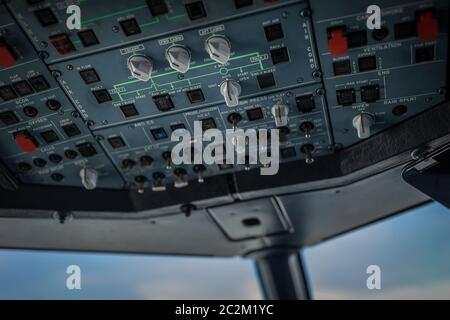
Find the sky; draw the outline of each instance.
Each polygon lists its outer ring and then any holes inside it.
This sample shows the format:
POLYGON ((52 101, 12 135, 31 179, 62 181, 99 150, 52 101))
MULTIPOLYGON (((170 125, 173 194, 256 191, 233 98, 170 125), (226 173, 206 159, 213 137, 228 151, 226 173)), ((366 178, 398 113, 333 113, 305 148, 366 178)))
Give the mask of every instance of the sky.
MULTIPOLYGON (((7 250, 0 250, 0 299, 260 299, 261 295, 255 273, 255 267, 251 260, 239 258, 211 258, 128 255, 7 250), (78 265, 81 270, 81 290, 68 290, 66 286, 66 268, 71 265, 78 265)), ((312 294, 315 299, 450 299, 450 210, 435 203, 358 230, 318 245, 304 249, 302 253, 312 294), (378 265, 381 270, 381 290, 369 290, 366 286, 366 268, 370 265, 378 265)))

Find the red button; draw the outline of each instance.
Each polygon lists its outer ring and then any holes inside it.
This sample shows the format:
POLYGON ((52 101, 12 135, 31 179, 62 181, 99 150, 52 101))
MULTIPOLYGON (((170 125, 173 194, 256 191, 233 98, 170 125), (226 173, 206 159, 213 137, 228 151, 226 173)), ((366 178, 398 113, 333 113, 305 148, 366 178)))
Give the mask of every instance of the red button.
POLYGON ((418 24, 417 23, 418 38, 422 40, 431 40, 437 37, 438 35, 438 24, 437 20, 433 17, 433 12, 431 11, 427 11, 420 14, 418 24))
POLYGON ((1 43, 0 44, 0 67, 5 68, 10 67, 14 65, 16 60, 15 59, 14 55, 11 51, 5 44, 1 43))
POLYGON ((19 148, 24 152, 28 153, 32 153, 36 151, 37 150, 37 146, 35 142, 34 142, 32 138, 24 134, 20 133, 15 136, 15 141, 19 148))
POLYGON ((330 38, 328 40, 328 44, 330 52, 332 55, 337 56, 342 55, 347 53, 348 47, 348 41, 345 35, 344 34, 343 30, 332 30, 330 34, 330 38))

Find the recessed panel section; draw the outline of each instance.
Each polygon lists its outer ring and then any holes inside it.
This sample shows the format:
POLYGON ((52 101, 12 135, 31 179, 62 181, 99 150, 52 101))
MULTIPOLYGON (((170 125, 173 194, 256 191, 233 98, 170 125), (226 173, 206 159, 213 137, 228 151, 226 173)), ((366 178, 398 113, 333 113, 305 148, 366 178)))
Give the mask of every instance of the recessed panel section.
POLYGON ((312 75, 319 69, 318 61, 312 43, 313 37, 310 18, 301 16, 297 13, 306 7, 306 3, 296 3, 280 8, 262 12, 240 19, 231 20, 211 25, 207 27, 174 34, 170 36, 146 41, 99 53, 95 57, 95 65, 91 56, 51 65, 51 69, 63 71, 58 80, 84 115, 94 122, 93 129, 124 123, 123 106, 134 104, 137 113, 133 118, 126 117, 125 121, 133 121, 146 119, 172 113, 183 112, 225 102, 226 98, 234 104, 236 100, 287 88, 306 86, 320 81, 320 77, 312 75), (213 35, 227 40, 231 46, 229 61, 223 64, 211 59, 205 48, 205 42, 213 35), (189 69, 184 73, 180 73, 172 69, 165 58, 166 50, 174 45, 187 49, 190 56, 189 69), (148 81, 134 78, 129 68, 129 59, 133 56, 143 57, 152 66, 148 81), (266 41, 265 29, 276 25, 282 26, 284 37, 266 41), (223 83, 232 79, 233 87, 224 88, 223 83), (246 23, 246 33, 242 32, 242 21, 246 23))
MULTIPOLYGON (((26 1, 9 1, 8 5, 22 26, 31 38, 36 49, 41 50, 45 49, 49 54, 48 61, 51 63, 90 53, 100 49, 115 47, 143 39, 155 38, 168 34, 173 30, 185 30, 193 28, 200 28, 208 24, 217 23, 230 19, 235 15, 250 14, 262 10, 269 10, 295 1, 284 0, 274 1, 246 1, 238 4, 233 1, 201 0, 186 1, 172 0, 150 0, 108 1, 104 0, 90 1, 77 1, 81 11, 81 30, 68 30, 66 26, 67 15, 66 10, 71 1, 61 1, 51 0, 31 4, 26 1), (63 45, 45 47, 41 46, 43 42, 47 42, 55 35, 65 35, 59 39, 74 46, 70 50, 62 49, 63 45)), ((275 30, 275 36, 279 32, 275 30)))

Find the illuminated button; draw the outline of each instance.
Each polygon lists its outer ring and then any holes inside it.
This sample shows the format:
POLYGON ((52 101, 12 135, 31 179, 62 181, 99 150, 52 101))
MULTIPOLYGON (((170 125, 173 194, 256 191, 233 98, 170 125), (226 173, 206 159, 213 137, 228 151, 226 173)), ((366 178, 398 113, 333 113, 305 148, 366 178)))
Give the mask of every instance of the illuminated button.
POLYGON ((185 3, 185 7, 190 20, 195 20, 205 18, 207 15, 202 1, 198 1, 186 4, 185 3))
POLYGON ((83 80, 86 84, 90 84, 98 82, 102 81, 101 80, 96 71, 94 68, 88 68, 90 69, 83 70, 79 72, 80 75, 83 80))
POLYGON ((17 94, 18 94, 21 96, 25 96, 34 93, 34 91, 33 89, 28 82, 29 81, 24 80, 13 83, 12 85, 14 88, 17 94))
POLYGON ((41 132, 40 134, 41 136, 47 144, 49 144, 55 142, 59 140, 59 138, 55 131, 53 130, 47 130, 49 131, 41 132))
POLYGON ((289 56, 288 51, 286 47, 281 48, 275 49, 274 49, 270 51, 271 56, 272 60, 272 62, 275 66, 277 64, 289 62, 289 56))
POLYGON ((17 94, 16 94, 13 89, 10 85, 6 85, 1 87, 0 88, 0 98, 1 98, 5 101, 11 100, 17 98, 17 94))
POLYGON ((126 118, 134 116, 139 115, 139 113, 136 108, 134 104, 132 103, 130 104, 128 104, 120 106, 120 108, 123 114, 126 118))
POLYGON ((158 128, 156 129, 152 129, 150 130, 153 137, 156 141, 166 139, 168 136, 164 128, 158 128))
POLYGON ((111 101, 112 99, 110 95, 106 89, 101 89, 99 90, 93 91, 93 93, 96 99, 99 104, 111 101))
POLYGON ((333 62, 333 65, 334 75, 337 76, 351 73, 351 65, 350 60, 346 59, 348 60, 342 60, 333 62))
POLYGON ((315 108, 315 100, 313 95, 311 94, 312 95, 307 95, 296 97, 296 102, 299 112, 303 113, 307 113, 313 111, 315 108))
POLYGON ((120 21, 120 26, 121 24, 122 29, 126 36, 130 36, 134 35, 139 34, 142 32, 136 20, 137 19, 131 18, 133 19, 123 20, 125 21, 120 21))
POLYGON ((60 34, 49 37, 50 42, 51 42, 60 55, 66 55, 76 51, 76 50, 73 44, 68 35, 69 34, 63 33, 65 34, 60 34))
POLYGON ((156 106, 158 110, 163 112, 168 111, 174 108, 175 107, 173 103, 169 94, 160 94, 162 95, 153 96, 153 101, 156 106))
POLYGON ((112 148, 116 149, 121 148, 126 146, 126 144, 125 143, 121 137, 111 137, 113 138, 109 138, 108 141, 112 148))
POLYGON ((98 39, 95 34, 93 30, 89 29, 90 30, 86 30, 78 32, 77 34, 84 47, 87 47, 98 44, 99 43, 98 39))
POLYGON ((28 79, 29 82, 36 92, 38 92, 46 90, 50 88, 50 86, 44 77, 45 76, 40 75, 28 79))
POLYGON ((91 157, 97 154, 97 152, 95 148, 91 143, 87 142, 85 143, 79 144, 76 146, 78 150, 78 151, 82 156, 87 158, 90 157, 91 157))
POLYGON ((34 13, 36 17, 42 26, 45 27, 58 23, 58 20, 51 9, 52 8, 46 8, 34 11, 34 13))
POLYGON ((15 124, 19 122, 19 120, 13 111, 6 111, 1 113, 0 114, 0 121, 2 121, 4 125, 8 126, 11 125, 15 124))
POLYGON ((155 17, 166 14, 170 11, 169 10, 165 1, 166 0, 146 0, 147 5, 153 17, 155 17))
POLYGON ((69 138, 74 137, 82 133, 75 123, 69 123, 71 124, 67 124, 61 128, 63 129, 65 133, 69 138))

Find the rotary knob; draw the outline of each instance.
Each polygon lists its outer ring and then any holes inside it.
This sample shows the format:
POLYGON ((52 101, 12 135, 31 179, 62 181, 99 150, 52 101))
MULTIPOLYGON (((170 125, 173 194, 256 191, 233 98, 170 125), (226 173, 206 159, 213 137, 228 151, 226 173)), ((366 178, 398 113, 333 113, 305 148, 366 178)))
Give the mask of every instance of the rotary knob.
POLYGON ((241 87, 239 83, 237 81, 233 80, 225 80, 220 86, 220 92, 224 98, 225 102, 228 107, 234 107, 238 105, 239 103, 239 97, 241 93, 241 87))
POLYGON ((170 47, 166 50, 166 58, 168 61, 171 68, 181 73, 185 73, 189 70, 191 58, 191 55, 189 51, 186 47, 179 45, 175 45, 170 47))
POLYGON ((231 45, 229 41, 226 37, 222 36, 212 36, 206 40, 206 49, 211 59, 221 64, 226 64, 230 58, 231 50, 231 45))
POLYGON ((288 123, 288 119, 289 107, 285 104, 283 102, 279 101, 272 107, 271 111, 275 121, 276 126, 279 127, 283 127, 287 125, 288 123))
POLYGON ((356 115, 353 119, 352 123, 354 128, 357 130, 358 138, 363 139, 369 138, 371 134, 371 128, 375 121, 374 116, 368 113, 363 113, 356 115))
POLYGON ((135 56, 131 56, 128 60, 127 65, 133 77, 137 79, 145 82, 149 80, 153 69, 153 64, 152 60, 148 57, 144 55, 133 55, 135 56))
POLYGON ((97 186, 98 179, 99 175, 97 171, 93 169, 89 168, 82 168, 80 171, 80 176, 82 184, 86 190, 94 190, 97 186))

